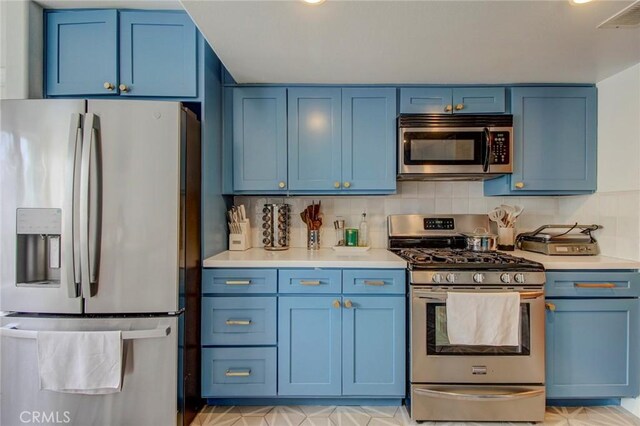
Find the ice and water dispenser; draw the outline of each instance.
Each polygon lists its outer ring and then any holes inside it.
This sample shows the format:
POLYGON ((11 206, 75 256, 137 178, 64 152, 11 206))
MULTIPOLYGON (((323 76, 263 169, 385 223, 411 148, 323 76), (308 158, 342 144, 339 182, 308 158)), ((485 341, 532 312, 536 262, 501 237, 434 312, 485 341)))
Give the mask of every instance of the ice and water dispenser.
POLYGON ((17 212, 17 224, 16 282, 18 286, 60 286, 61 253, 61 233, 62 213, 61 209, 51 208, 19 208, 17 212))

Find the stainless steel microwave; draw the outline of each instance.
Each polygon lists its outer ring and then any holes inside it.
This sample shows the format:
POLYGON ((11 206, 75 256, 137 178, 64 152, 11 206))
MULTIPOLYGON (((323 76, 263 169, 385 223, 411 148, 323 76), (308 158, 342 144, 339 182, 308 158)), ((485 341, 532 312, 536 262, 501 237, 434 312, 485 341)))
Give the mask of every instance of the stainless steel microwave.
POLYGON ((513 115, 453 115, 431 114, 400 115, 398 122, 398 180, 435 180, 439 179, 484 180, 511 173, 513 169, 513 115))

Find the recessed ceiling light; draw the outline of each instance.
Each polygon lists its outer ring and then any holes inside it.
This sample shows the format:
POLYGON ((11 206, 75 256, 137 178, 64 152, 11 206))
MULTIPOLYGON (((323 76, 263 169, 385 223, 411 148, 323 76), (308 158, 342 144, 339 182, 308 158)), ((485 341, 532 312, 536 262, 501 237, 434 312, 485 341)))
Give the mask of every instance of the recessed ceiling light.
POLYGON ((569 1, 573 4, 583 4, 591 2, 593 0, 571 0, 569 1))
POLYGON ((306 3, 316 5, 323 3, 326 0, 302 0, 306 3))

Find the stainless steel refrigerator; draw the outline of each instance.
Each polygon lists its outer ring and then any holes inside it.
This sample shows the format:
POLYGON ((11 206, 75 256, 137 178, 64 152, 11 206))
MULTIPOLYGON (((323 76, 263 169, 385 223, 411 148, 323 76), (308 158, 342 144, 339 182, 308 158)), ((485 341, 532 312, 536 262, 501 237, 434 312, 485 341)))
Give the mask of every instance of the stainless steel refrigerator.
POLYGON ((0 310, 12 313, 1 318, 1 390, 0 425, 23 424, 26 419, 42 424, 61 422, 76 425, 169 425, 189 423, 200 403, 199 364, 200 278, 200 176, 201 170, 200 125, 194 113, 178 102, 95 100, 4 100, 0 105, 0 310), (39 389, 36 331, 66 331, 123 330, 124 358, 122 391, 106 395, 67 394, 39 389))

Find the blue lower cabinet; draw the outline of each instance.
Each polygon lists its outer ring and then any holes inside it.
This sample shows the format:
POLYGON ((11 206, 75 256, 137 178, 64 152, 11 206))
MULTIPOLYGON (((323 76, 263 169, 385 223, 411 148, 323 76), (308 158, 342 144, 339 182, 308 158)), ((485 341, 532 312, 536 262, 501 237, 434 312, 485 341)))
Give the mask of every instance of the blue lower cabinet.
POLYGON ((276 297, 204 297, 202 304, 202 334, 201 339, 203 345, 276 345, 276 297))
POLYGON ((342 355, 341 340, 341 301, 339 296, 333 297, 279 297, 278 328, 278 394, 289 396, 341 396, 341 359, 342 355))
POLYGON ((405 297, 401 296, 376 297, 360 296, 353 297, 345 296, 343 315, 343 395, 357 396, 368 395, 405 397, 405 349, 405 297))
POLYGON ((546 334, 546 386, 547 398, 605 398, 636 397, 639 393, 639 375, 638 367, 639 347, 639 332, 638 299, 552 299, 547 299, 546 334))
POLYGON ((276 347, 266 347, 262 348, 202 348, 202 395, 206 398, 243 397, 270 397, 276 395, 276 347))

